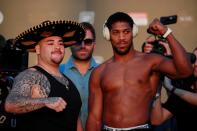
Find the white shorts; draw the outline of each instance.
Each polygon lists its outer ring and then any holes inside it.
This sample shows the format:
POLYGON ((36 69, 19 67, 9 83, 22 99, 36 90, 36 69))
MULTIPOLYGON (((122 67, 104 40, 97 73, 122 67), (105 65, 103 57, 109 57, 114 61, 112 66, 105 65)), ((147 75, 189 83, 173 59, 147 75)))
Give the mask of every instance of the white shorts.
POLYGON ((110 127, 106 125, 103 125, 103 129, 109 131, 126 131, 136 129, 149 129, 150 127, 150 125, 148 124, 143 124, 145 125, 133 126, 135 127, 121 128, 116 128, 110 127))

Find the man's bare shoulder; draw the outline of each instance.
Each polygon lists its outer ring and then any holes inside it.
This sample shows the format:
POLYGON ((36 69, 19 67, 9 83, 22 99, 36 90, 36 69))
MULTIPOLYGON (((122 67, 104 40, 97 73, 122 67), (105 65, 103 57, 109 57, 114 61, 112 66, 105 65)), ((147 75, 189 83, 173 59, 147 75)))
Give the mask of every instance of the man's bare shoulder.
POLYGON ((106 67, 106 66, 112 62, 112 58, 111 58, 107 60, 98 66, 92 71, 94 72, 98 72, 98 73, 103 71, 106 67))
POLYGON ((39 72, 34 68, 29 68, 25 70, 24 70, 18 74, 15 78, 15 79, 19 79, 20 80, 24 78, 25 79, 26 79, 30 78, 31 80, 31 78, 42 74, 39 72))
POLYGON ((29 88, 29 89, 34 85, 39 85, 39 87, 47 87, 47 90, 50 86, 50 84, 46 76, 40 72, 38 71, 34 68, 29 68, 21 72, 15 77, 13 85, 13 89, 19 90, 23 88, 25 90, 29 88))

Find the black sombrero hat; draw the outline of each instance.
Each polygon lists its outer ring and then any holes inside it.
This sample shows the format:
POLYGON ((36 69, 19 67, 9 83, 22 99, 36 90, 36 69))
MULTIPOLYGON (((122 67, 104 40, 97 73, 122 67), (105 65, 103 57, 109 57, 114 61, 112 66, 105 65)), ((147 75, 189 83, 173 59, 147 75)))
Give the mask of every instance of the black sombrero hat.
POLYGON ((85 36, 85 31, 83 27, 78 23, 74 21, 67 21, 62 20, 58 21, 47 21, 43 22, 40 24, 31 28, 17 36, 15 40, 15 46, 19 48, 20 49, 30 51, 35 51, 35 49, 34 48, 39 41, 44 38, 52 36, 58 36, 62 37, 65 45, 65 47, 71 46, 72 45, 83 40, 85 36))

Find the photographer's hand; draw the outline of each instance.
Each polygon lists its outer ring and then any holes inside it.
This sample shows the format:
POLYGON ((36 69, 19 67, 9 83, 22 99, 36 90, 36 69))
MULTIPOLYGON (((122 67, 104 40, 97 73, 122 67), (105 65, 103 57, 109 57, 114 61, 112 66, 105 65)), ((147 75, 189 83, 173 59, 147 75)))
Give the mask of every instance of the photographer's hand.
POLYGON ((155 40, 155 38, 154 38, 151 36, 147 38, 144 43, 142 47, 143 48, 143 52, 146 53, 151 53, 152 49, 153 49, 153 45, 152 44, 155 40))
POLYGON ((153 45, 148 43, 145 43, 144 48, 144 53, 151 53, 152 49, 153 49, 153 45))
POLYGON ((164 87, 171 92, 172 92, 179 97, 185 101, 189 103, 197 106, 197 93, 195 92, 188 91, 183 89, 177 88, 171 85, 171 82, 169 78, 165 77, 164 80, 164 87))
POLYGON ((168 43, 163 42, 163 40, 158 38, 158 39, 155 37, 151 36, 147 38, 143 45, 143 47, 142 47, 144 52, 147 53, 156 53, 164 55, 164 56, 170 54, 170 51, 168 45, 165 45, 168 43), (166 53, 167 51, 167 47, 168 49, 168 54, 166 53))
POLYGON ((169 46, 167 42, 161 41, 159 41, 159 44, 163 45, 165 47, 166 51, 167 52, 163 55, 167 56, 170 56, 172 54, 169 46))

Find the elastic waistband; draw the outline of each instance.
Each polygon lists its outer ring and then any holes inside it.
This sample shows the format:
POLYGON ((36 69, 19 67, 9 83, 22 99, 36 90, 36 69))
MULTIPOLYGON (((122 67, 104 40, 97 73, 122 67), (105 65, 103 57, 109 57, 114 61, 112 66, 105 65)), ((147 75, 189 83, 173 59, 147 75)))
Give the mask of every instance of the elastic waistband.
POLYGON ((148 124, 145 124, 141 125, 132 127, 124 128, 116 128, 110 127, 106 125, 103 125, 103 129, 109 131, 127 131, 135 129, 149 129, 150 127, 150 125, 148 124))

